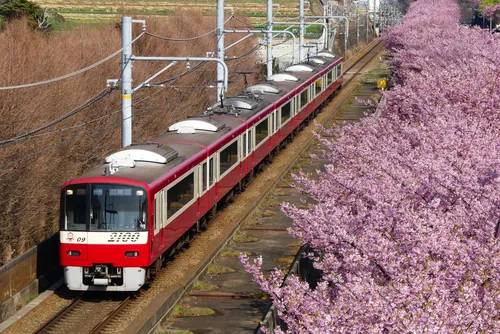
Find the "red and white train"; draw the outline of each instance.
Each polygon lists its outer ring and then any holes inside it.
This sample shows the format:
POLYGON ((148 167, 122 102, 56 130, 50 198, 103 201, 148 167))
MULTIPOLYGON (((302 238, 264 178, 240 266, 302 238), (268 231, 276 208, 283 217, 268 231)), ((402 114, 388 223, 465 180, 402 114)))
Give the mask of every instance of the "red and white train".
POLYGON ((169 254, 192 229, 197 227, 216 211, 217 205, 249 180, 260 163, 272 154, 298 130, 342 84, 342 59, 328 52, 321 52, 306 62, 290 66, 284 72, 275 74, 265 82, 249 87, 241 95, 225 99, 203 113, 171 125, 165 133, 148 143, 129 146, 107 157, 105 163, 82 176, 64 184, 61 191, 60 262, 64 269, 65 282, 70 290, 137 291, 147 280, 150 274, 159 269, 165 254, 169 254))

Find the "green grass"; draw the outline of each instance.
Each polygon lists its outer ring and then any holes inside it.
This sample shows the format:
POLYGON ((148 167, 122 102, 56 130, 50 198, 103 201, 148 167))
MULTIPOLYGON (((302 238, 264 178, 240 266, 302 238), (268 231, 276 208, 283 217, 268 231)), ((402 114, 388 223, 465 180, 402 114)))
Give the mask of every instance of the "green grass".
POLYGON ((361 83, 366 84, 374 84, 376 85, 378 80, 382 78, 388 78, 390 74, 390 73, 389 69, 385 68, 376 68, 364 74, 362 78, 361 83))
POLYGON ((221 265, 218 265, 210 264, 207 271, 208 274, 215 274, 232 273, 236 272, 236 270, 230 267, 225 266, 221 265))
POLYGON ((252 254, 251 253, 246 251, 240 251, 229 249, 225 249, 221 252, 221 256, 226 257, 237 257, 241 255, 239 254, 244 254, 248 256, 252 254))
POLYGON ((233 239, 234 242, 238 243, 251 242, 255 242, 259 240, 259 239, 256 238, 248 235, 245 233, 238 233, 233 239))
POLYGON ((199 281, 195 283, 194 283, 192 287, 193 290, 198 291, 212 291, 218 289, 218 286, 200 281, 199 281))
POLYGON ((178 305, 174 307, 173 317, 186 317, 205 316, 209 316, 214 315, 217 313, 215 311, 209 308, 199 307, 192 307, 181 304, 178 305))

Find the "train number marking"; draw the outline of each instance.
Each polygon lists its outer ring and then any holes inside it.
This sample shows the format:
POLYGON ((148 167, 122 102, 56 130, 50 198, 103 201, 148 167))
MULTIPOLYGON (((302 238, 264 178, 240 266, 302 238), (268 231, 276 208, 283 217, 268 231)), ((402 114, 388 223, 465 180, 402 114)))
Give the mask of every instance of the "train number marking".
POLYGON ((134 243, 138 241, 140 236, 140 232, 113 232, 109 237, 108 242, 113 243, 121 243, 130 242, 134 243))

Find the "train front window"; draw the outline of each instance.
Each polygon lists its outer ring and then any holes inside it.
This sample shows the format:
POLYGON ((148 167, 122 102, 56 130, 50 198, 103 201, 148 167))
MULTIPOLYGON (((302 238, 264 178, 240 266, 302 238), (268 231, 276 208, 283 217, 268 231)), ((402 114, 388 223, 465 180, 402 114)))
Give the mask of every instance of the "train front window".
POLYGON ((143 231, 147 230, 147 204, 145 191, 141 188, 135 187, 115 185, 103 185, 97 184, 91 185, 90 204, 90 231, 143 231))
POLYGON ((79 185, 75 186, 70 186, 66 188, 64 193, 65 199, 65 207, 64 224, 63 229, 67 230, 84 231, 86 230, 86 217, 87 189, 85 185, 79 185))
POLYGON ((138 187, 134 187, 108 184, 84 184, 68 186, 64 191, 64 214, 61 226, 62 230, 87 231, 122 231, 126 232, 131 231, 143 231, 147 230, 147 203, 145 190, 138 187))

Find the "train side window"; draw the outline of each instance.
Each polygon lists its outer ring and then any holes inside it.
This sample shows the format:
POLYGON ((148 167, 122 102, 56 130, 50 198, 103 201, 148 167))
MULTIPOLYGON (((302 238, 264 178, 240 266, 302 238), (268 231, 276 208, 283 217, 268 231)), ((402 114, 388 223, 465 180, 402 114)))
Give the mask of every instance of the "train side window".
POLYGON ((270 119, 271 117, 271 123, 270 132, 273 133, 274 133, 275 125, 275 120, 274 113, 271 113, 270 119))
POLYGON ((287 122, 291 115, 291 102, 289 102, 282 106, 281 111, 281 123, 282 125, 287 122))
POLYGON ((341 71, 341 64, 338 64, 336 70, 337 68, 337 74, 336 72, 337 78, 341 76, 342 72, 341 71))
POLYGON ((300 105, 301 109, 305 107, 305 106, 308 102, 308 89, 306 89, 300 93, 300 105))
POLYGON ((248 154, 250 154, 251 153, 253 149, 252 144, 253 146, 252 136, 253 130, 251 129, 249 130, 248 131, 248 144, 247 146, 248 150, 248 154))
POLYGON ((244 158, 246 157, 248 153, 247 144, 247 132, 245 132, 242 137, 241 146, 242 157, 244 158))
POLYGON ((208 185, 208 177, 207 162, 204 162, 202 166, 202 191, 204 191, 207 189, 208 185))
POLYGON ((329 86, 333 83, 334 79, 334 77, 333 70, 327 73, 327 86, 329 86))
POLYGON ((266 139, 269 133, 269 128, 268 130, 269 122, 269 118, 267 118, 255 126, 255 147, 257 147, 262 141, 266 139))
POLYGON ((209 187, 213 185, 215 181, 214 174, 215 176, 214 165, 214 159, 212 156, 209 160, 209 187))
POLYGON ((323 86, 323 78, 319 78, 321 79, 316 80, 315 85, 315 93, 317 96, 320 92, 321 93, 323 86))
POLYGON ((219 157, 220 165, 220 175, 222 175, 236 164, 238 163, 238 141, 236 140, 231 144, 221 151, 220 152, 219 157))
POLYGON ((192 172, 169 189, 167 191, 167 206, 168 218, 170 218, 180 210, 194 198, 194 172, 192 172))

